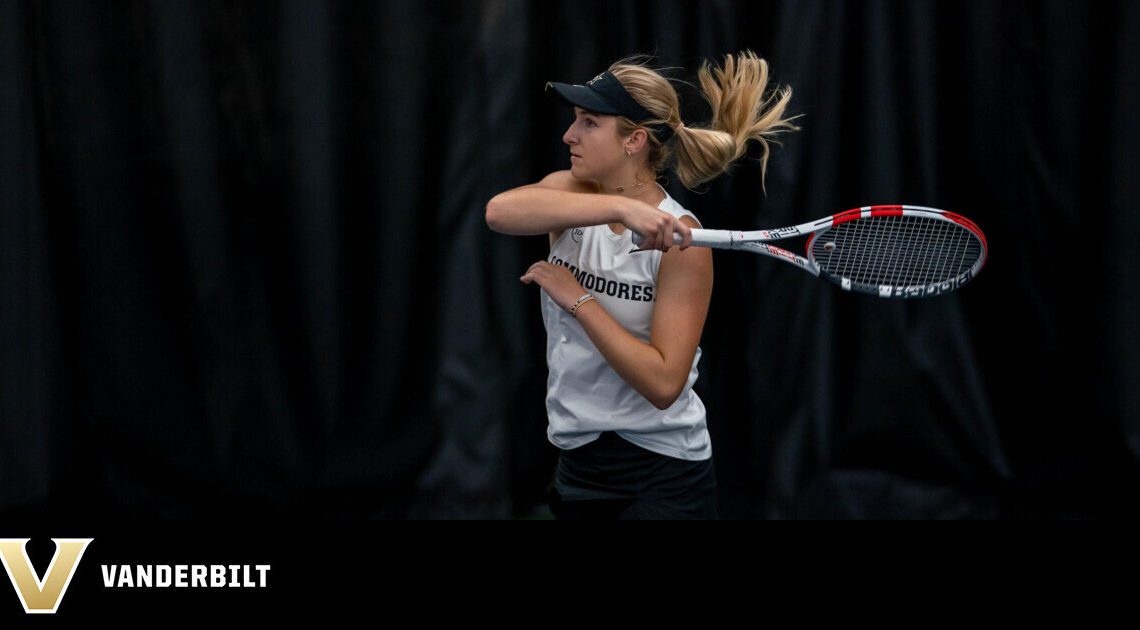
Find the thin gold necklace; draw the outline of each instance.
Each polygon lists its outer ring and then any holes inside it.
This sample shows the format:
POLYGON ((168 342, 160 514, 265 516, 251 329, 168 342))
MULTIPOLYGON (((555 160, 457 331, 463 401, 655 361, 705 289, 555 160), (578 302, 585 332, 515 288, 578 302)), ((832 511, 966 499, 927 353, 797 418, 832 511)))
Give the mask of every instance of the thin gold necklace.
POLYGON ((640 187, 650 183, 655 183, 656 178, 654 177, 647 181, 642 181, 630 186, 619 186, 615 188, 616 192, 620 193, 624 193, 625 191, 640 187))
MULTIPOLYGON (((645 185, 648 182, 640 182, 628 188, 630 189, 635 188, 645 185)), ((622 186, 618 186, 616 189, 617 192, 622 193, 626 191, 627 187, 622 186)))

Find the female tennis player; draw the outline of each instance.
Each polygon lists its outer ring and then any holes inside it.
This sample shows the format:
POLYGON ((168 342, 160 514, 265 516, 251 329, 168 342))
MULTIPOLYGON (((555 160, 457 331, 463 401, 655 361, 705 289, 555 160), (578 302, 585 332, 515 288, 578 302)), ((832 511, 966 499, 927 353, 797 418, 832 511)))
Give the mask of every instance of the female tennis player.
POLYGON ((582 86, 548 82, 547 95, 574 110, 573 122, 562 137, 570 152, 570 169, 551 173, 540 182, 503 192, 489 201, 485 217, 491 230, 514 235, 550 234, 551 255, 527 269, 520 281, 539 284, 547 337, 549 441, 561 450, 550 495, 550 508, 557 519, 717 519, 715 472, 704 404, 693 390, 701 351, 698 345, 711 298, 713 269, 710 249, 690 246, 690 229, 701 226, 695 215, 675 201, 656 181, 664 170, 673 169, 681 183, 690 189, 721 174, 746 153, 748 140, 760 142, 764 176, 770 143, 778 133, 797 128, 782 116, 791 96, 790 87, 766 92, 767 63, 750 51, 725 57, 722 68, 703 64, 697 76, 714 115, 709 126, 684 126, 678 95, 668 80, 638 57, 621 60, 582 86), (646 237, 639 247, 632 245, 631 230, 646 237), (683 235, 683 242, 674 248, 673 233, 683 235))

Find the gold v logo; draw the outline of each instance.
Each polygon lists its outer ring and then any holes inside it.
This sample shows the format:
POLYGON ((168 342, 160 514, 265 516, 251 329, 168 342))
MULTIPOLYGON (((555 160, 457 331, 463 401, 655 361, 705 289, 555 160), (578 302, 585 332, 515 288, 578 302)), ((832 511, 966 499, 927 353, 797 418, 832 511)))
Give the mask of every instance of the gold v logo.
POLYGON ((0 557, 9 577, 17 592, 26 613, 54 614, 70 583, 80 559, 93 539, 52 539, 56 546, 56 552, 42 580, 36 575, 26 551, 26 545, 30 539, 0 539, 0 557))

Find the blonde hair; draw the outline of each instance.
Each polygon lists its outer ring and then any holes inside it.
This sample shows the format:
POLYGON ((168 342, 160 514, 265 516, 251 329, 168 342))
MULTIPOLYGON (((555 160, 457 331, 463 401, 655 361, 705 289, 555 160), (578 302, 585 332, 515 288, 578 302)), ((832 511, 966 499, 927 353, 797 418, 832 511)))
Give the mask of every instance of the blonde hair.
POLYGON ((777 87, 765 96, 768 79, 768 62, 746 49, 737 55, 726 55, 723 66, 711 68, 706 60, 698 72, 702 94, 712 108, 712 121, 706 126, 696 127, 682 126, 679 98, 671 83, 657 71, 645 65, 643 56, 630 57, 614 63, 609 69, 631 96, 656 118, 636 123, 624 117, 618 117, 618 132, 624 136, 645 127, 649 137, 648 167, 656 174, 671 166, 684 186, 691 189, 728 171, 730 166, 746 153, 748 140, 758 141, 762 148, 761 163, 763 188, 771 142, 778 144, 777 134, 800 129, 790 122, 799 116, 784 119, 783 115, 792 95, 791 87, 777 87), (660 142, 651 127, 666 124, 675 131, 673 144, 660 142))

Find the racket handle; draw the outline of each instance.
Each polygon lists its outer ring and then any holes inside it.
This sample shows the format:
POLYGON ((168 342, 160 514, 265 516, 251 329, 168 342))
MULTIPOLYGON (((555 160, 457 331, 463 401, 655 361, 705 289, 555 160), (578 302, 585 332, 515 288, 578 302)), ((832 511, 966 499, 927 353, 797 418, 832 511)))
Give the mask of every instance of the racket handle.
MULTIPOLYGON (((719 248, 731 248, 731 244, 735 241, 739 241, 739 237, 733 238, 734 231, 726 230, 719 230, 694 228, 691 229, 692 237, 692 246, 719 248)), ((631 231, 631 235, 632 241, 635 246, 640 246, 645 239, 639 234, 631 231)), ((675 245, 680 245, 684 239, 680 234, 674 233, 673 236, 675 245)), ((739 235, 741 233, 737 232, 735 234, 739 235)))

